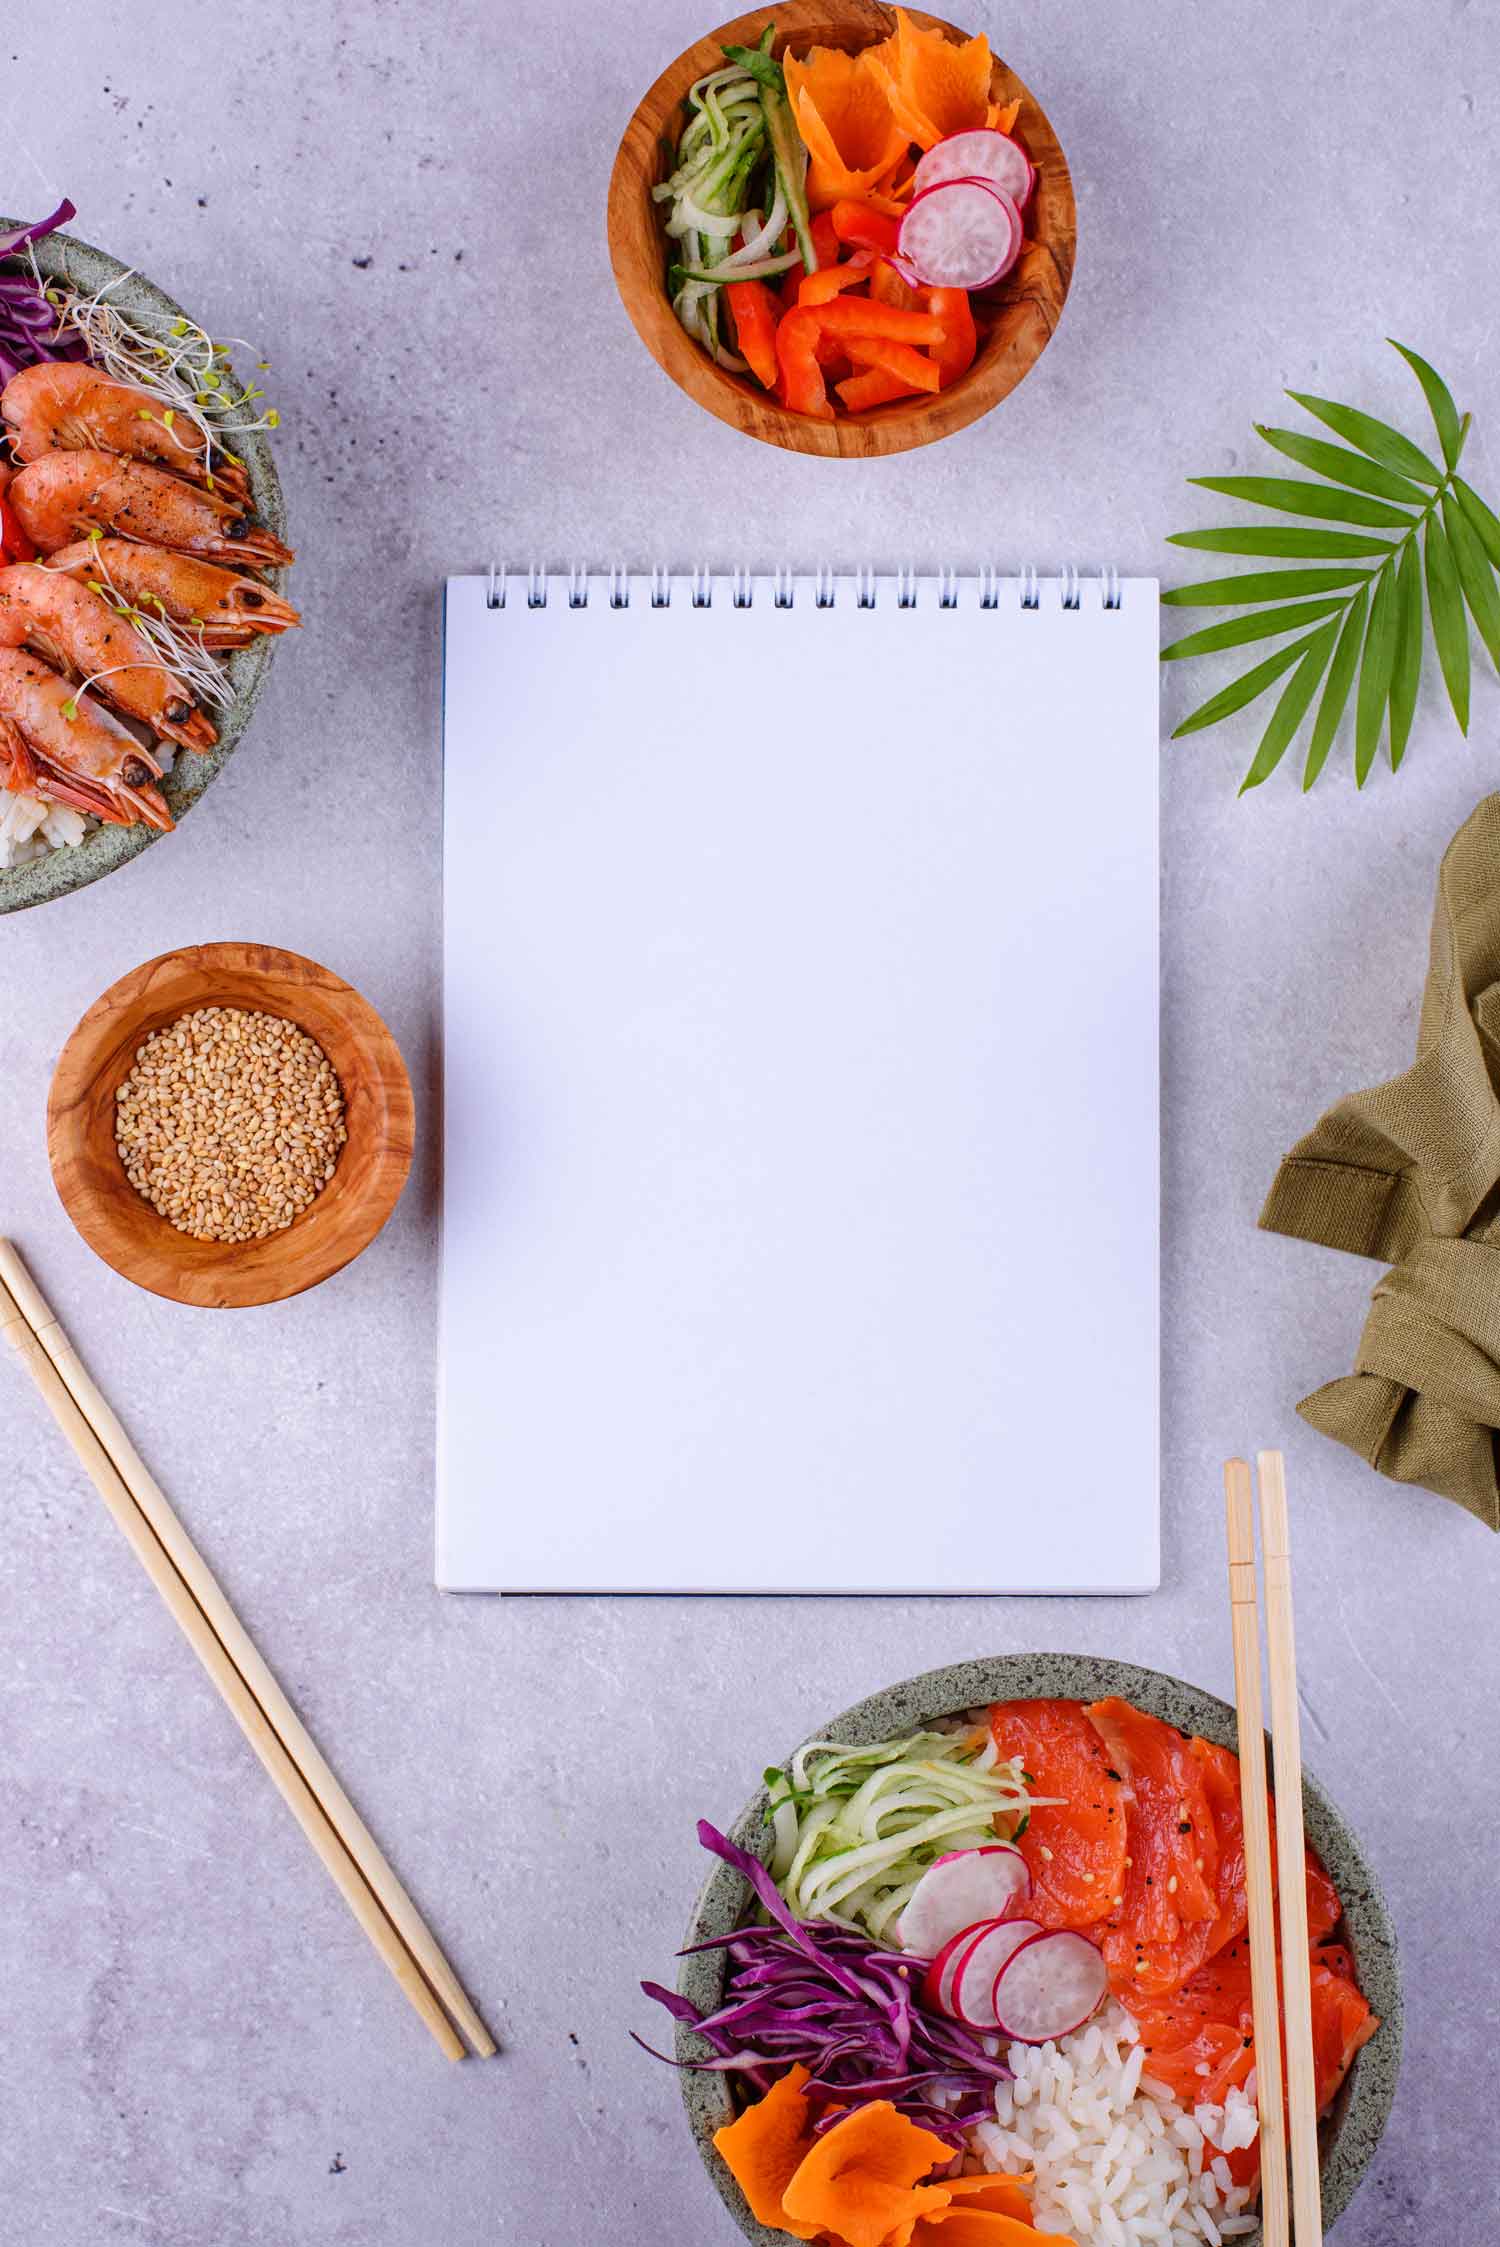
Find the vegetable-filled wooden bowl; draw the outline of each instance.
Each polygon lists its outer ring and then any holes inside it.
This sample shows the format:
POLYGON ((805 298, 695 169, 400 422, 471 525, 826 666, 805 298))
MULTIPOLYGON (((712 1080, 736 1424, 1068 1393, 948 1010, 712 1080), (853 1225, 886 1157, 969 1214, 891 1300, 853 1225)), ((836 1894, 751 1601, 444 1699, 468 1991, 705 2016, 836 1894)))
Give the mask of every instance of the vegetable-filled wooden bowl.
POLYGON ((735 19, 697 41, 662 74, 635 110, 616 157, 608 199, 609 252, 624 305, 640 337, 664 371, 701 405, 747 435, 784 448, 829 457, 863 458, 909 450, 969 425, 1005 397, 1034 366, 1057 326, 1073 272, 1077 213, 1067 163, 1043 108, 1013 71, 944 19, 867 0, 789 0, 735 19), (775 343, 803 267, 784 263, 802 239, 797 212, 754 265, 763 295, 739 289, 737 311, 727 291, 690 278, 715 266, 684 264, 684 246, 718 265, 756 247, 745 235, 669 235, 696 207, 657 193, 681 168, 678 151, 690 119, 689 91, 725 63, 725 48, 764 52, 782 86, 766 102, 767 152, 746 190, 727 146, 731 189, 709 182, 711 202, 759 192, 766 222, 779 212, 778 132, 794 132, 812 150, 806 184, 809 223, 825 232, 845 205, 865 203, 877 232, 844 231, 842 258, 869 257, 914 198, 911 171, 924 148, 967 125, 999 124, 1014 140, 1013 163, 1030 174, 1003 277, 968 294, 967 342, 920 326, 936 310, 910 263, 878 263, 829 319, 847 325, 866 288, 919 315, 883 342, 864 338, 853 363, 841 358, 835 337, 823 407, 797 382, 791 329, 775 343), (902 350, 918 347, 939 363, 938 387, 898 392, 902 350), (912 86, 869 59, 909 51, 917 54, 927 80, 912 86), (976 65, 989 84, 958 91, 957 79, 976 65), (945 58, 953 58, 954 85, 944 84, 945 58))
POLYGON ((404 1187, 414 1146, 414 1107, 409 1081, 396 1041, 374 1008, 336 974, 296 954, 250 943, 223 942, 187 948, 148 961, 113 984, 87 1011, 62 1049, 48 1100, 48 1147, 54 1182, 68 1215, 91 1248, 118 1273, 156 1294, 203 1308, 235 1308, 282 1300, 320 1283, 359 1255, 388 1219, 404 1187), (194 1208, 222 1209, 233 1173, 258 1189, 263 1175, 304 1179, 264 1222, 275 1227, 249 1237, 209 1237, 183 1230, 131 1181, 122 1147, 123 1120, 132 1162, 153 1161, 193 1133, 193 1170, 175 1158, 152 1179, 159 1202, 191 1220, 194 1208), (310 1137, 305 1106, 275 1088, 288 1056, 298 1065, 325 1056, 337 1093, 323 1075, 312 1103, 340 1124, 344 1137, 313 1165, 298 1153, 310 1137), (224 1041, 247 1031, 246 1017, 271 1018, 256 1026, 265 1059, 247 1058, 224 1041), (245 1122, 246 1110, 272 1111, 272 1138, 245 1122), (201 1025, 185 1051, 180 1025, 191 1016, 201 1025))
MULTIPOLYGON (((229 627, 235 645, 215 639, 212 618, 184 626, 195 642, 209 641, 215 704, 203 705, 216 738, 205 748, 178 747, 160 789, 171 822, 180 821, 204 793, 242 739, 267 677, 280 631, 296 616, 281 596, 285 571, 264 569, 252 581, 237 567, 231 601, 248 591, 258 614, 253 626, 243 618, 229 627)), ((14 282, 28 274, 32 257, 44 285, 116 314, 118 325, 106 351, 88 361, 103 375, 128 378, 135 364, 148 365, 158 338, 161 351, 175 351, 191 340, 205 356, 213 347, 182 309, 152 282, 86 242, 56 229, 39 235, 24 252, 0 257, 0 275, 14 282), (114 348, 127 330, 133 339, 124 358, 114 348)), ((163 828, 149 824, 89 824, 81 839, 48 844, 45 830, 17 842, 8 832, 25 789, 8 794, 0 772, 0 913, 46 902, 112 873, 160 838, 163 828)), ((279 545, 286 538, 286 513, 260 398, 212 409, 212 425, 238 464, 236 487, 254 531, 279 545)), ((172 627, 148 581, 124 583, 106 568, 106 597, 117 610, 134 600, 153 629, 166 634, 172 627)), ((233 395, 230 362, 222 353, 203 370, 216 399, 233 395)), ((0 217, 0 240, 25 223, 0 217)), ((107 699, 109 680, 103 676, 90 684, 107 699)), ((87 662, 80 676, 106 669, 87 662)), ((82 824, 61 806, 76 832, 82 824)), ((14 560, 0 541, 0 560, 14 560)), ((197 505, 211 495, 188 494, 197 505)), ((97 577, 96 565, 77 574, 97 577)))
MULTIPOLYGON (((759 2247, 784 2247, 791 2230, 839 2239, 841 2212, 876 2237, 915 2218, 913 2241, 942 2247, 946 2168, 911 2133, 947 2129, 946 2146, 969 2157, 950 2209, 977 2238, 985 2210, 1010 2216, 1010 2247, 1062 2230, 1086 2247, 1113 2236, 1098 2220, 1100 2198, 1151 2221, 1180 2189, 1189 2201, 1170 2247, 1202 2239, 1194 2196, 1216 2199, 1238 2247, 1262 2237, 1247 2201, 1255 2163, 1245 1937, 1234 1934, 1242 1898, 1235 1713, 1217 1698, 1161 1672, 1093 1657, 1042 1652, 974 1660, 920 1675, 845 1710, 772 1771, 723 1836, 700 1826, 700 1839, 718 1858, 689 1922, 675 1991, 649 1988, 675 2016, 675 2054, 692 2134, 713 2183, 742 2234, 759 2247), (823 2135, 796 2117, 800 2086, 785 2076, 781 2112, 756 2122, 764 2091, 739 2068, 701 2065, 774 2047, 779 2068, 822 2035, 811 2077, 829 2085, 823 2135), (933 2038, 966 2040, 974 2084, 950 2079, 932 2101, 933 2038), (1177 1936, 1140 1945, 1155 1879, 1183 1906, 1177 1936), (908 2040, 874 2056, 870 2090, 853 2093, 860 2051, 904 2005, 908 2040), (1101 1979, 1066 2027, 1035 2009, 1070 2004, 1066 1978, 1091 1954, 1101 1979), (1175 2116, 1199 2117, 1229 2148, 1194 2171, 1175 2116), (990 2071, 1018 2062, 1035 2075, 1002 2123, 990 2071), (747 1860, 775 1872, 769 1897, 803 1933, 798 1941, 756 1904, 747 1860), (986 2036, 968 1984, 981 1968, 979 1996, 1013 2024, 986 2036), (1144 2056, 1119 2029, 1123 1983, 1132 1987, 1144 2056), (1195 1940, 1188 1888, 1206 1885, 1204 1933, 1195 1940), (1093 1921, 1096 1880, 1121 1891, 1102 1900, 1113 1927, 1093 1921), (976 1938, 944 1931, 990 1910, 976 1938), (722 1940, 755 1927, 747 1949, 727 1955, 722 1940), (917 2003, 885 2004, 905 1979, 917 2003), (1072 2163, 1080 2202, 1061 2200, 1072 2163), (1216 2158, 1227 2166, 1229 2200, 1213 2174, 1216 2158), (883 2104, 879 2125, 847 2126, 883 2104), (923 1943, 904 1941, 913 1914, 923 1943)), ((1325 2222, 1347 2206, 1385 2129, 1400 2057, 1402 2004, 1395 1934, 1371 1866, 1350 1826, 1315 1779, 1305 1778, 1304 1807, 1325 2222)))

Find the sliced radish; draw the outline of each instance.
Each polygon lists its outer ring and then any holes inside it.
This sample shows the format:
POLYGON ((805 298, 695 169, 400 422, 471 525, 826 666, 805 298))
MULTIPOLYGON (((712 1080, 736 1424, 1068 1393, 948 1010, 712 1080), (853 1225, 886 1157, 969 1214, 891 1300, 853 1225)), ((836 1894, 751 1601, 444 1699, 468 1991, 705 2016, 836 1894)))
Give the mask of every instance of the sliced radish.
POLYGON ((1101 1952, 1084 1936, 1071 1930, 1040 1934, 1016 1948, 997 1976, 993 1992, 995 2023, 1001 2033, 1017 2041, 1035 2044, 1054 2040, 1079 2028, 1093 2015, 1107 1992, 1107 1973, 1101 1952))
POLYGON ((968 178, 944 182, 915 197, 901 221, 897 250, 929 286, 978 289, 998 281, 1012 266, 1020 252, 1023 230, 1019 212, 1011 196, 985 181, 968 178))
POLYGON ((921 2001, 928 2009, 954 2017, 953 1983, 966 1953, 977 1937, 1003 1924, 999 1919, 991 1919, 957 1930, 939 1949, 924 1978, 921 1991, 921 2001))
POLYGON ((993 128, 975 128, 948 136, 924 153, 917 166, 912 185, 917 196, 934 186, 958 179, 979 179, 1008 194, 1019 208, 1028 200, 1034 183, 1034 169, 1016 141, 993 128))
POLYGON ((980 1932, 964 1950, 951 1979, 952 2002, 949 2009, 956 2018, 977 2029, 994 2029, 998 2025, 994 1994, 1000 1977, 1013 1954, 1043 1932, 1038 1923, 1022 1919, 1001 1921, 980 1932))
POLYGON ((1003 1917, 1017 1899, 1030 1891, 1030 1873, 1020 1852, 1009 1844, 1000 1843, 949 1853, 935 1862, 921 1875, 900 1919, 898 1933, 902 1949, 933 1960, 952 1935, 992 1918, 1003 1917))

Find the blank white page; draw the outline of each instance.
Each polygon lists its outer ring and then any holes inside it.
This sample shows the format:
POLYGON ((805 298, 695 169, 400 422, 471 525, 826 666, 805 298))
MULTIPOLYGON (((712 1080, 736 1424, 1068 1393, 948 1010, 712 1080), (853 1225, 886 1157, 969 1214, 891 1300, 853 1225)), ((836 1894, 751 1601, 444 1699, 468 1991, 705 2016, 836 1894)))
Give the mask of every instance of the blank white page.
POLYGON ((446 606, 444 1129, 437 1582, 446 1589, 532 1591, 937 1593, 1149 1590, 1158 1579, 1158 959, 1156 585, 1127 579, 1116 609, 1086 580, 1074 608, 1046 581, 1029 609, 1016 582, 917 584, 902 607, 895 581, 835 581, 832 607, 800 580, 780 607, 769 582, 713 581, 707 607, 679 580, 657 606, 648 580, 588 580, 586 606, 554 579, 537 607, 514 578, 497 608, 482 577, 449 581, 446 606))

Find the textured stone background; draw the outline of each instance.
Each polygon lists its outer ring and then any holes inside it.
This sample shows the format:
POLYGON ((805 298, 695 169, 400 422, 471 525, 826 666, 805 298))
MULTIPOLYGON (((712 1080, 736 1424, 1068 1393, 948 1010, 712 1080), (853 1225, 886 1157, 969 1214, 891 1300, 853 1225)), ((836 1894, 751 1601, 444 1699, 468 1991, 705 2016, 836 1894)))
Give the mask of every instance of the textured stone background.
MULTIPOLYGON (((0 206, 40 208, 71 192, 79 228, 270 358, 308 631, 285 649, 250 741, 180 835, 103 885, 0 929, 0 1223, 14 1235, 506 2043, 494 2065, 445 2069, 395 1994, 32 1398, 0 1373, 8 1545, 0 1582, 0 2236, 51 2247, 385 2247, 710 2242, 729 2235, 687 2148, 673 2085, 625 2041, 650 2022, 634 1980, 664 1967, 699 1873, 692 1818, 730 1815, 765 1762, 824 1715, 898 1675, 974 1653, 1042 1646, 1112 1652, 1229 1688, 1217 1483, 1226 1450, 1284 1441, 1300 1500, 1302 1658, 1309 1758, 1368 1837, 1404 1933, 1409 1996, 1407 2072, 1386 2147, 1338 2236, 1349 2247, 1490 2240, 1488 2062, 1496 2038, 1497 1545, 1455 1508, 1384 1485, 1300 1428, 1294 1399, 1349 1362, 1371 1273, 1251 1228, 1277 1155, 1331 1097, 1409 1058, 1439 849, 1497 772, 1498 689, 1480 679, 1469 747, 1431 710, 1400 777, 1235 799, 1244 733, 1166 751, 1165 1587, 1148 1602, 446 1602, 430 1589, 440 577, 490 560, 1065 562, 1183 575, 1161 535, 1202 515, 1180 478, 1240 466, 1286 382, 1417 415, 1416 392, 1380 338, 1394 331, 1438 360, 1478 419, 1474 479, 1500 484, 1500 391, 1492 351, 1497 15, 1455 0, 969 6, 1050 108, 1079 185, 1081 250, 1074 300, 1039 373, 993 418, 930 452, 858 468, 751 449, 676 394, 639 347, 613 296, 600 220, 613 146, 638 93, 706 21, 694 0, 561 9, 542 0, 358 0, 177 14, 99 0, 86 11, 18 11, 0 37, 0 206), (139 1296, 90 1257, 53 1202, 40 1133, 47 1074, 75 1017, 116 974, 171 944, 236 935, 287 943, 347 973, 389 1017, 414 1068, 426 1129, 416 1177, 394 1224, 351 1272, 286 1307, 215 1318, 139 1296)), ((1109 1472, 1108 1429, 1059 1430, 1109 1472)))

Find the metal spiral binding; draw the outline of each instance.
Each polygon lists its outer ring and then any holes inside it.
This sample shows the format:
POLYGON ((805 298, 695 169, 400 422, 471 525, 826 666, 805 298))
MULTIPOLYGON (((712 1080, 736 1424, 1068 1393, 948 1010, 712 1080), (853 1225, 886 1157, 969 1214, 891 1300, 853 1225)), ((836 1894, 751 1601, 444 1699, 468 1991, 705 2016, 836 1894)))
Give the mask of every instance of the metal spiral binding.
MULTIPOLYGON (((766 578, 758 579, 749 567, 735 566, 728 574, 731 601, 736 610, 754 607, 757 585, 768 586, 772 607, 783 610, 795 607, 799 579, 790 567, 778 563, 766 578)), ((692 608, 710 608, 713 600, 714 572, 699 564, 678 578, 664 565, 652 565, 647 582, 650 608, 670 607, 676 584, 685 583, 692 608)), ((1006 575, 996 564, 981 564, 972 574, 980 610, 998 611, 1006 575)), ((853 587, 854 605, 863 611, 878 608, 881 577, 873 565, 860 565, 843 576, 853 587)), ((831 563, 822 563, 810 574, 813 606, 825 610, 836 606, 842 579, 831 563)), ((904 563, 891 572, 898 609, 917 609, 923 572, 904 563)), ((936 606, 947 611, 959 608, 963 572, 944 564, 930 574, 936 585, 936 606)), ((507 608, 512 577, 520 584, 521 573, 493 563, 488 570, 485 599, 488 609, 507 608)), ((607 605, 614 610, 631 606, 631 574, 625 566, 613 565, 598 575, 605 580, 607 605)), ((589 607, 591 575, 586 565, 570 564, 565 573, 566 603, 571 610, 589 607)), ((1062 610, 1077 612, 1083 607, 1083 575, 1074 565, 1065 565, 1056 576, 1062 610)), ((547 568, 530 564, 524 574, 526 607, 546 608, 550 594, 547 568)), ((1116 612, 1124 606, 1120 572, 1107 565, 1096 572, 1104 612, 1116 612)), ((1019 608, 1036 612, 1042 605, 1042 576, 1029 564, 1018 573, 1019 608)))

